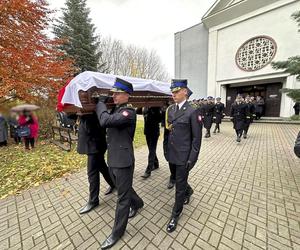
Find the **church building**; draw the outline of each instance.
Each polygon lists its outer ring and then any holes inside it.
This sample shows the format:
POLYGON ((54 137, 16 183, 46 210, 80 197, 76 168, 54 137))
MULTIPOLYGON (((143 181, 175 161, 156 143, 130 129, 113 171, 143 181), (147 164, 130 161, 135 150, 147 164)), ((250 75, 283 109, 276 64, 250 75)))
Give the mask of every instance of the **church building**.
POLYGON ((227 113, 237 94, 263 97, 265 101, 265 108, 264 112, 266 117, 288 117, 294 114, 293 101, 279 90, 283 88, 300 88, 300 82, 296 80, 296 77, 272 68, 271 62, 286 60, 290 57, 300 55, 300 35, 296 21, 290 16, 300 9, 300 0, 217 0, 202 18, 202 22, 175 34, 175 77, 188 79, 190 88, 195 92, 192 97, 197 99, 208 96, 221 97, 226 106, 227 113))

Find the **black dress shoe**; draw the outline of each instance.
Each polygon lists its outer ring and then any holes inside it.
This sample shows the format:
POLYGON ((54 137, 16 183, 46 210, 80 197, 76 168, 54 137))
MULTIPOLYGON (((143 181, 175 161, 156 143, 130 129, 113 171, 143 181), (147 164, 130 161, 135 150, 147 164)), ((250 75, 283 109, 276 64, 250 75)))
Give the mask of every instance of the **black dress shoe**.
POLYGON ((108 249, 110 248, 117 243, 117 241, 121 238, 119 237, 113 236, 112 234, 102 243, 101 248, 102 249, 108 249))
POLYGON ((142 204, 142 206, 138 208, 134 208, 130 207, 130 209, 129 213, 128 218, 132 218, 135 217, 139 209, 140 209, 144 206, 142 204))
POLYGON ((190 200, 190 198, 194 192, 191 188, 191 190, 190 193, 185 197, 184 201, 184 205, 185 205, 189 204, 190 200))
POLYGON ((115 189, 115 187, 110 186, 106 191, 104 194, 104 195, 108 195, 112 193, 115 189))
POLYGON ((244 134, 243 137, 245 139, 247 139, 247 134, 244 134))
POLYGON ((240 136, 237 136, 237 137, 236 141, 239 142, 241 142, 241 140, 240 136))
POLYGON ((79 213, 82 214, 90 212, 92 210, 100 204, 98 203, 92 203, 88 202, 84 207, 80 209, 79 213))
POLYGON ((175 186, 175 182, 171 181, 169 181, 167 188, 170 189, 171 189, 175 186))
POLYGON ((152 169, 153 170, 157 170, 159 167, 158 163, 157 165, 154 165, 152 169))
POLYGON ((149 178, 151 176, 151 172, 147 172, 147 170, 141 177, 145 179, 149 178))
POLYGON ((171 219, 167 226, 167 232, 171 233, 171 232, 175 231, 175 230, 177 226, 178 219, 174 217, 172 218, 171 219))

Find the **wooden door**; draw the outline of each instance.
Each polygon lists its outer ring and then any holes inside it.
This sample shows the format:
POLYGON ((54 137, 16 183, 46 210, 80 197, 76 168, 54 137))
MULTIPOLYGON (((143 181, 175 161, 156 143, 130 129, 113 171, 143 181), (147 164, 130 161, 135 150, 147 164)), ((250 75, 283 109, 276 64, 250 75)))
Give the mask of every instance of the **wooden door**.
POLYGON ((272 84, 269 84, 267 87, 265 101, 265 116, 270 117, 279 117, 280 115, 281 95, 280 89, 282 88, 282 83, 276 83, 272 84))
POLYGON ((238 93, 238 89, 236 88, 231 88, 228 86, 227 85, 226 98, 226 104, 225 113, 228 117, 230 115, 230 111, 231 105, 235 100, 236 97, 238 93))

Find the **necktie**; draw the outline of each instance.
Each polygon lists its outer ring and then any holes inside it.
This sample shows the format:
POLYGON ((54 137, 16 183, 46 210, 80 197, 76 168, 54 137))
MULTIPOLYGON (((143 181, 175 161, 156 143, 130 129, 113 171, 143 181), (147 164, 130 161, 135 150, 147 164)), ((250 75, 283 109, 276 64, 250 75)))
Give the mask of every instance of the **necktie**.
POLYGON ((175 114, 176 113, 179 111, 179 105, 177 103, 176 108, 175 114))

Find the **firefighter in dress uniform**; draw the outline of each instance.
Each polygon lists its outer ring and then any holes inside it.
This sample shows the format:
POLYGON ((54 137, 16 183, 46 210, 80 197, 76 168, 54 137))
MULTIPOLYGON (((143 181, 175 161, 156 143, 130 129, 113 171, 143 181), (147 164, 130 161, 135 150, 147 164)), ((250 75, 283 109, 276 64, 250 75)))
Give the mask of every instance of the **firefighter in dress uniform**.
POLYGON ((114 226, 110 235, 103 243, 101 247, 102 249, 106 249, 110 248, 122 237, 125 232, 128 221, 128 218, 134 217, 139 209, 143 207, 144 204, 142 199, 136 193, 132 186, 135 160, 134 155, 133 142, 136 125, 136 114, 135 110, 128 102, 130 94, 133 93, 133 88, 132 84, 117 77, 111 90, 113 93, 113 98, 115 106, 109 114, 105 103, 109 97, 100 97, 96 108, 96 112, 101 126, 107 128, 108 164, 110 174, 117 190, 118 197, 116 209, 114 226))
POLYGON ((243 102, 243 97, 238 95, 236 98, 235 102, 232 104, 230 114, 230 118, 234 125, 234 127, 237 136, 236 141, 239 142, 241 141, 242 134, 245 127, 248 111, 247 105, 243 102))
POLYGON ((100 126, 96 113, 91 114, 79 116, 80 123, 79 126, 78 135, 77 152, 80 154, 86 154, 88 159, 87 160, 87 172, 89 184, 89 199, 87 203, 84 207, 80 209, 79 213, 82 214, 89 212, 99 205, 100 176, 100 172, 106 181, 109 185, 109 187, 105 193, 107 195, 113 192, 114 188, 114 184, 110 176, 107 165, 105 161, 104 156, 107 148, 106 139, 106 133, 105 129, 100 126))
POLYGON ((211 137, 210 130, 212 126, 213 123, 214 109, 215 106, 213 102, 213 97, 209 96, 207 98, 207 102, 204 102, 204 103, 201 108, 201 113, 203 117, 203 125, 206 130, 205 138, 207 138, 211 137))
POLYGON ((221 103, 221 98, 219 97, 217 97, 216 100, 214 112, 214 116, 215 128, 213 132, 215 135, 216 131, 219 133, 220 133, 220 125, 222 122, 222 120, 225 115, 224 110, 225 112, 225 107, 223 103, 221 103))
POLYGON ((246 118, 243 134, 243 138, 246 139, 248 134, 248 132, 250 125, 253 121, 253 117, 255 117, 255 107, 251 100, 250 96, 246 96, 245 101, 246 106, 247 104, 247 112, 248 110, 247 120, 246 118))
POLYGON ((148 164, 146 168, 145 172, 142 176, 142 178, 146 179, 150 177, 152 171, 158 169, 159 167, 159 163, 156 152, 158 140, 160 135, 160 124, 162 120, 162 112, 160 107, 145 107, 142 109, 142 113, 144 118, 144 132, 149 152, 148 157, 148 164))
POLYGON ((197 162, 201 144, 202 130, 202 118, 198 111, 191 107, 187 100, 187 80, 172 80, 171 87, 172 94, 175 104, 169 106, 166 112, 166 133, 164 137, 164 154, 175 174, 176 188, 175 199, 175 203, 173 207, 171 218, 167 226, 167 232, 172 233, 176 228, 179 217, 183 209, 183 205, 189 203, 193 190, 188 183, 188 177, 189 173, 196 163, 197 162))

